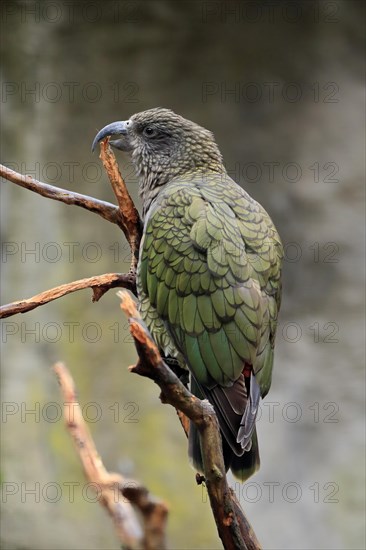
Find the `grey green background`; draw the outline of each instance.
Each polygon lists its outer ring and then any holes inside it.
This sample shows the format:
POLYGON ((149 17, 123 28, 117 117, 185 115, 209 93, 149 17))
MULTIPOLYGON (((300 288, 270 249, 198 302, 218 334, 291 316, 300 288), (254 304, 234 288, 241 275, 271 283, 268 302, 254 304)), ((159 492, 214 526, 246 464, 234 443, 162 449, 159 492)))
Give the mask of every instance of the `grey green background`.
MULTIPOLYGON (((243 488, 235 487, 265 549, 364 549, 364 228, 364 5, 358 1, 282 2, 226 2, 46 2, 2 2, 1 110, 2 130, 1 162, 57 185, 113 202, 113 197, 97 155, 89 151, 95 132, 110 121, 128 118, 134 112, 157 106, 168 107, 214 131, 230 174, 269 211, 281 234, 287 253, 284 269, 284 298, 278 334, 273 386, 263 405, 258 426, 262 459, 261 471, 243 488)), ((92 304, 87 290, 2 322, 2 401, 14 415, 3 414, 1 428, 2 445, 1 478, 3 484, 1 530, 3 549, 106 549, 119 548, 111 523, 103 510, 82 492, 85 480, 62 420, 52 422, 61 398, 50 367, 59 358, 65 361, 74 375, 82 405, 96 403, 101 418, 89 425, 107 468, 138 478, 170 504, 169 549, 221 548, 204 491, 197 486, 186 456, 186 442, 173 409, 160 404, 156 386, 126 371, 137 357, 113 290, 97 304, 92 304), (70 502, 68 485, 76 481, 74 502, 70 502), (37 487, 39 501, 25 490, 37 487), (35 415, 21 415, 25 408, 37 410, 35 415), (16 495, 6 494, 11 482, 16 495)), ((30 296, 42 290, 79 278, 128 268, 128 248, 119 229, 90 213, 47 200, 2 180, 1 185, 2 243, 2 303, 30 296), (36 246, 36 254, 23 254, 36 246)), ((122 154, 118 158, 134 199, 139 203, 135 176, 122 154)), ((92 421, 96 411, 95 405, 85 409, 92 421)))

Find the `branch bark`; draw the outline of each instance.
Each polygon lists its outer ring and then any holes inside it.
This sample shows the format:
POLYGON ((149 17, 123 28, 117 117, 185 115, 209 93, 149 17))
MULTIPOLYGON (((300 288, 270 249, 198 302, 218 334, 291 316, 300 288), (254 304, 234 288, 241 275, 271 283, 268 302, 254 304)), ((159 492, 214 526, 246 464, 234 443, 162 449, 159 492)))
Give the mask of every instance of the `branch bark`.
POLYGON ((165 503, 152 496, 147 489, 138 482, 126 479, 120 474, 108 472, 105 468, 83 417, 80 406, 76 398, 75 386, 72 377, 65 365, 61 363, 56 363, 53 368, 58 378, 64 402, 64 417, 67 428, 74 441, 75 447, 81 461, 87 480, 94 485, 97 492, 99 502, 104 506, 113 520, 118 536, 126 550, 136 550, 142 548, 149 550, 159 549, 164 550, 166 547, 165 534, 168 509, 165 503), (139 509, 143 522, 142 527, 134 508, 139 509))
POLYGON ((138 212, 132 200, 118 166, 115 156, 109 146, 109 137, 101 142, 100 149, 100 157, 102 161, 118 203, 123 226, 122 228, 130 245, 132 255, 130 271, 135 273, 137 266, 140 242, 142 237, 142 223, 138 212))
POLYGON ((62 202, 69 205, 75 205, 97 214, 106 220, 119 226, 124 232, 124 225, 119 208, 115 205, 95 198, 50 185, 39 181, 28 175, 22 175, 0 164, 0 176, 7 180, 12 182, 17 185, 32 191, 46 198, 62 202))
POLYGON ((110 288, 122 287, 128 289, 136 295, 136 287, 134 275, 130 273, 126 274, 117 274, 111 273, 87 278, 64 284, 46 291, 40 293, 30 298, 10 303, 0 307, 0 318, 5 318, 20 313, 24 313, 55 300, 68 294, 87 288, 91 288, 93 292, 92 302, 97 302, 110 288))

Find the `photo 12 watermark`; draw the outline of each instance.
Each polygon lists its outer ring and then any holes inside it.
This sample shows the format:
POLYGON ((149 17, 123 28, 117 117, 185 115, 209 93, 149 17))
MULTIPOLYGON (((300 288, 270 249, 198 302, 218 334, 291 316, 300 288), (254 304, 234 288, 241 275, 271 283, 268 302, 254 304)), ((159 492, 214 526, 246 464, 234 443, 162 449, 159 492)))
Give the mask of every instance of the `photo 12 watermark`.
POLYGON ((60 403, 52 401, 48 402, 27 402, 3 401, 1 404, 1 422, 4 424, 15 421, 22 424, 29 423, 37 424, 42 423, 48 423, 55 424, 64 420, 64 406, 67 405, 68 409, 68 417, 70 422, 77 418, 80 410, 84 420, 89 423, 95 424, 106 418, 111 422, 118 423, 135 424, 139 422, 139 415, 140 407, 136 402, 130 401, 125 403, 115 402, 110 405, 107 403, 99 403, 94 401, 80 404, 75 402, 64 403, 60 403))
POLYGON ((247 103, 251 104, 260 103, 274 104, 278 102, 292 104, 302 102, 309 102, 327 104, 338 104, 341 99, 339 83, 332 81, 326 81, 322 82, 316 81, 308 83, 291 81, 291 82, 270 81, 258 82, 252 81, 248 82, 240 81, 207 81, 202 83, 201 88, 201 96, 203 104, 212 102, 229 103, 247 103))
POLYGON ((232 25, 244 24, 251 25, 267 23, 271 25, 275 25, 280 23, 297 24, 302 21, 315 24, 334 24, 339 22, 341 9, 339 2, 323 0, 308 0, 304 2, 300 0, 281 1, 277 0, 260 1, 250 0, 208 0, 201 2, 201 17, 202 23, 209 25, 215 24, 232 25))
POLYGON ((69 25, 79 25, 80 23, 93 24, 102 22, 105 17, 110 19, 115 23, 132 25, 137 24, 141 21, 144 15, 144 3, 137 0, 110 0, 107 2, 100 2, 93 0, 84 0, 80 3, 73 0, 63 0, 59 1, 51 0, 37 0, 39 1, 19 2, 5 2, 1 3, 1 20, 3 24, 13 24, 15 23, 27 25, 33 23, 52 26, 62 23, 69 25))
POLYGON ((99 102, 106 101, 121 104, 135 104, 139 102, 140 87, 138 83, 131 81, 122 82, 116 81, 111 83, 92 81, 87 82, 69 81, 55 81, 43 82, 26 80, 28 81, 2 81, 1 88, 0 103, 17 102, 28 105, 32 104, 45 103, 57 104, 56 103, 74 104, 87 103, 94 104, 99 102))

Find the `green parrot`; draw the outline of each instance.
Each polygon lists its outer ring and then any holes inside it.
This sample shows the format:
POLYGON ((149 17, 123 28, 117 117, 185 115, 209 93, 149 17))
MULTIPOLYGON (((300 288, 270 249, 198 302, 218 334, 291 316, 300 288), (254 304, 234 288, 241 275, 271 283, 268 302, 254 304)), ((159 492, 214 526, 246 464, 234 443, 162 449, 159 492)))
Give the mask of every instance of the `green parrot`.
MULTIPOLYGON (((213 406, 219 422, 222 437, 225 466, 243 482, 258 469, 260 463, 255 423, 260 399, 268 393, 271 383, 276 328, 281 296, 281 268, 283 250, 279 236, 267 212, 236 183, 227 174, 220 151, 211 132, 168 109, 156 108, 135 114, 128 120, 108 124, 95 137, 93 147, 107 136, 120 136, 110 144, 130 155, 138 177, 144 227, 137 270, 137 285, 140 313, 164 357, 173 359, 181 367, 189 370, 191 391, 199 398, 208 400, 213 406)), ((189 455, 195 468, 203 473, 200 437, 192 424, 189 433, 189 455)))

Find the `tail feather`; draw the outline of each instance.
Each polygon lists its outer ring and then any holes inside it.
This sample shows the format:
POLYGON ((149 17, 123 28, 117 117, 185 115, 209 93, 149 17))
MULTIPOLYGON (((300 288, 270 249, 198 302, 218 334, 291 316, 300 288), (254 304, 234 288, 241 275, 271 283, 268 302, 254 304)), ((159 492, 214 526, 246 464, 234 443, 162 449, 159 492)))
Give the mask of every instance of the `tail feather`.
POLYGON ((254 430, 257 413, 258 413, 259 403, 261 395, 260 388, 256 380, 255 376, 251 375, 250 380, 250 390, 248 403, 246 405, 244 413, 240 423, 240 427, 237 434, 237 442, 241 443, 242 447, 246 450, 250 450, 250 447, 252 439, 252 434, 254 430))
MULTIPOLYGON (((219 423, 222 436, 224 461, 226 470, 231 469, 233 475, 241 481, 245 481, 259 468, 260 462, 257 436, 255 426, 255 418, 259 399, 256 384, 248 399, 244 378, 240 379, 230 388, 225 388, 217 386, 209 390, 201 388, 191 376, 191 392, 201 399, 208 398, 214 407, 219 423), (248 408, 249 410, 249 422, 245 422, 244 418, 248 408), (239 442, 239 430, 246 430, 241 432, 242 437, 239 442)), ((203 474, 203 465, 199 434, 195 425, 191 423, 189 434, 189 456, 195 469, 203 474)))
POLYGON ((247 402, 247 394, 243 375, 232 387, 226 388, 218 386, 206 391, 207 397, 214 407, 223 437, 236 455, 240 456, 244 454, 244 449, 241 443, 237 441, 237 437, 239 426, 245 410, 247 402), (238 402, 241 398, 241 407, 233 405, 233 398, 234 394, 238 402))
POLYGON ((239 457, 233 454, 231 459, 230 468, 235 478, 239 479, 242 482, 244 482, 258 470, 260 466, 260 459, 257 434, 256 428, 254 428, 251 439, 251 446, 250 450, 246 451, 243 456, 239 457))

